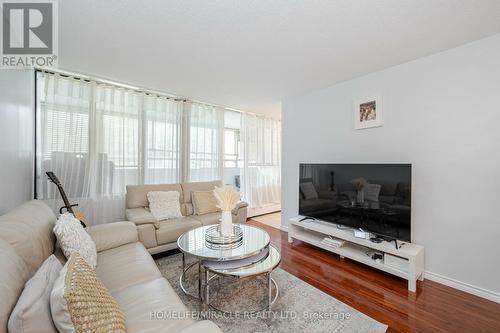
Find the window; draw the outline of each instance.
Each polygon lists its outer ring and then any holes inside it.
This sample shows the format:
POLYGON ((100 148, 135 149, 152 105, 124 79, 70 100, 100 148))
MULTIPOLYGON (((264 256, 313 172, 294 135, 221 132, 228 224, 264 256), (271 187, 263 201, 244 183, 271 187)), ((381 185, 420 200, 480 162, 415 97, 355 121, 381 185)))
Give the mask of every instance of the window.
POLYGON ((224 168, 238 168, 242 167, 241 144, 241 135, 240 131, 241 125, 241 113, 233 111, 226 110, 224 114, 224 168))
POLYGON ((176 183, 181 181, 181 133, 183 102, 156 96, 147 96, 144 105, 144 116, 146 124, 145 145, 145 183, 151 184, 160 183, 176 183))
POLYGON ((52 171, 59 177, 66 192, 71 201, 79 204, 79 209, 96 224, 124 219, 126 185, 143 184, 170 184, 188 181, 208 181, 221 179, 225 183, 241 187, 242 193, 253 207, 276 203, 279 194, 280 124, 263 117, 257 117, 198 102, 179 100, 96 81, 37 71, 37 125, 36 152, 37 160, 36 197, 45 201, 55 210, 60 206, 57 188, 48 182, 44 172, 52 171))
POLYGON ((85 191, 83 180, 89 161, 88 155, 89 151, 89 111, 91 103, 91 87, 89 83, 81 80, 70 79, 55 75, 50 77, 41 77, 39 83, 39 100, 38 122, 43 129, 39 134, 39 141, 38 154, 41 158, 37 160, 37 167, 43 170, 44 181, 39 183, 37 187, 38 197, 45 198, 54 198, 58 193, 56 187, 46 182, 45 171, 52 171, 61 177, 64 170, 72 170, 68 176, 64 175, 68 180, 65 190, 69 197, 75 197, 83 196, 85 191))
POLYGON ((93 217, 96 223, 119 220, 125 218, 123 208, 127 185, 150 183, 176 183, 181 181, 180 164, 181 139, 180 132, 184 102, 106 84, 54 74, 37 72, 38 128, 40 134, 37 139, 37 156, 42 156, 37 162, 37 198, 46 200, 53 208, 57 208, 58 190, 48 182, 44 172, 52 171, 58 176, 69 198, 80 204, 80 208, 86 216, 93 217))
POLYGON ((240 150, 240 131, 235 129, 224 129, 224 168, 237 168, 241 167, 240 150))
POLYGON ((191 103, 189 111, 189 181, 207 181, 221 179, 222 175, 222 130, 223 113, 219 108, 205 104, 195 103, 191 103))

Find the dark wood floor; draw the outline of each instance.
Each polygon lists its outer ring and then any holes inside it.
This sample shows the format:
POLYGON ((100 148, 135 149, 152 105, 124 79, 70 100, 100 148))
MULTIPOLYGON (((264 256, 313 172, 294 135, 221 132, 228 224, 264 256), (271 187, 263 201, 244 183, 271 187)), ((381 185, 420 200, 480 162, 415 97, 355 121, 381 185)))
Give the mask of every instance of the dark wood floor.
POLYGON ((500 305, 428 280, 418 282, 417 293, 412 293, 407 290, 407 281, 346 259, 341 260, 339 256, 299 241, 294 240, 293 244, 288 244, 287 233, 250 219, 249 223, 263 228, 271 235, 272 243, 280 250, 282 258, 281 268, 328 294, 373 318, 389 326, 388 332, 500 332, 500 305))

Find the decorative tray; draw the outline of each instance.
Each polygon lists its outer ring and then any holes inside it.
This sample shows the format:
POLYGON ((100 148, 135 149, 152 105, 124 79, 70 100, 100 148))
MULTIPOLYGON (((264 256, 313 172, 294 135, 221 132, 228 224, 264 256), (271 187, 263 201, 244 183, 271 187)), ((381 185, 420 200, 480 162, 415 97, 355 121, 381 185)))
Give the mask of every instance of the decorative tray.
POLYGON ((233 225, 233 230, 230 236, 222 236, 220 232, 220 225, 215 225, 208 228, 205 233, 205 238, 207 247, 214 249, 232 249, 238 247, 242 244, 243 238, 243 233, 241 228, 237 225, 233 225))

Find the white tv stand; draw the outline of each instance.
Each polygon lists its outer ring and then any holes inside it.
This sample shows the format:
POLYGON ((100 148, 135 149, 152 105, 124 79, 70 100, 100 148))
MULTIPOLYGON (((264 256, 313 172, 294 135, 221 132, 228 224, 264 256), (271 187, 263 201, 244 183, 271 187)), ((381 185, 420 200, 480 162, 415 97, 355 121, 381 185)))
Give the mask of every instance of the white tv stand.
POLYGON ((292 243, 294 239, 302 241, 337 254, 342 258, 348 258, 408 280, 408 289, 412 292, 416 292, 416 281, 419 280, 423 281, 424 263, 424 247, 413 243, 405 243, 399 242, 400 246, 397 250, 394 242, 389 242, 375 243, 367 239, 358 238, 354 237, 353 229, 340 229, 333 223, 310 219, 302 221, 303 216, 298 216, 289 220, 288 235, 288 241, 292 243), (383 260, 379 262, 374 260, 365 253, 371 250, 384 254, 388 254, 399 258, 400 265, 396 266, 392 265, 387 265, 383 260), (330 248, 321 243, 322 239, 329 236, 347 241, 343 246, 335 249, 330 248))

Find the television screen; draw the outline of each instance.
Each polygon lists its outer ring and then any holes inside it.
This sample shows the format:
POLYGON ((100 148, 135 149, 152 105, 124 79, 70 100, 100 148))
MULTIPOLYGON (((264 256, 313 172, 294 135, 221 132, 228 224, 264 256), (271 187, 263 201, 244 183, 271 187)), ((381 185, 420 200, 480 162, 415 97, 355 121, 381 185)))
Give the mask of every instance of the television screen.
POLYGON ((347 227, 360 228, 376 235, 398 240, 411 241, 411 164, 300 164, 299 195, 299 215, 315 218, 347 227))

